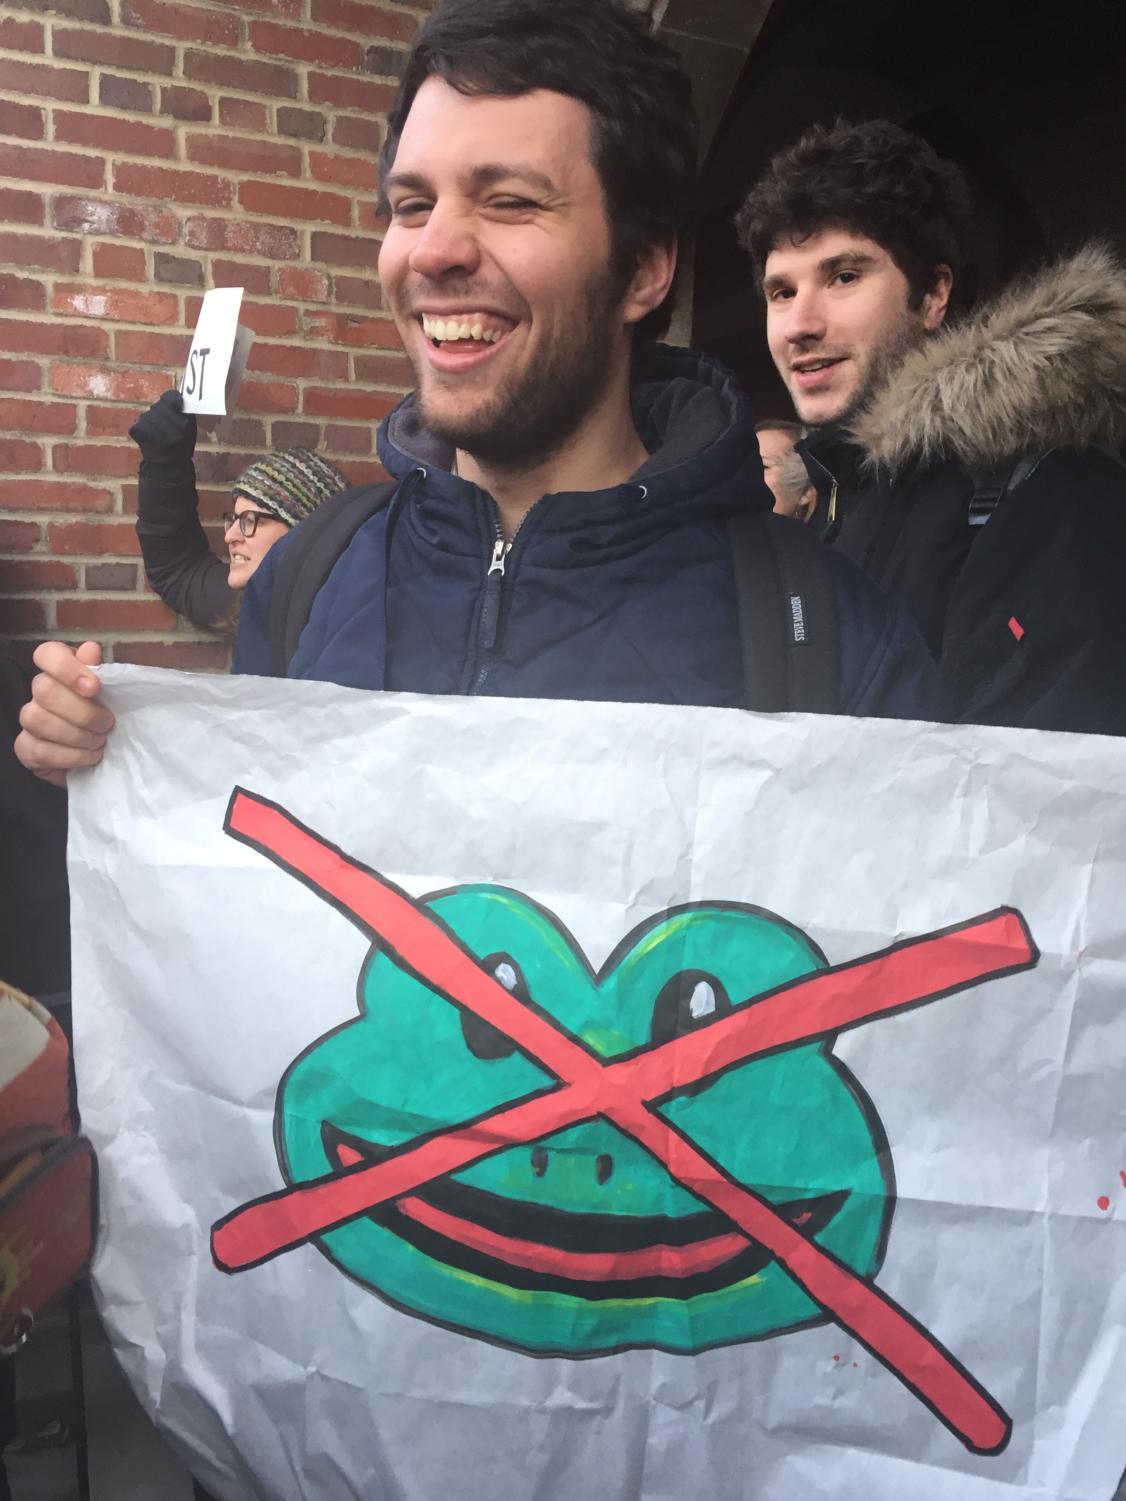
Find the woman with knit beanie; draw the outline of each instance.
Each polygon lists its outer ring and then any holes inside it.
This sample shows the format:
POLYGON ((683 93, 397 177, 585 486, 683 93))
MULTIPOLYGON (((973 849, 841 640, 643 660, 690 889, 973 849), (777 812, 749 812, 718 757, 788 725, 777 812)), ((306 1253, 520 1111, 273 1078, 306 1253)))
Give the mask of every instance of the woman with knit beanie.
POLYGON ((200 628, 215 629, 234 622, 241 592, 271 546, 327 498, 348 487, 348 479, 330 461, 305 448, 281 450, 250 465, 232 485, 233 510, 225 514, 227 561, 213 554, 199 520, 193 457, 197 432, 196 416, 183 412, 180 392, 170 389, 128 431, 141 450, 137 529, 145 569, 153 589, 166 604, 200 628))

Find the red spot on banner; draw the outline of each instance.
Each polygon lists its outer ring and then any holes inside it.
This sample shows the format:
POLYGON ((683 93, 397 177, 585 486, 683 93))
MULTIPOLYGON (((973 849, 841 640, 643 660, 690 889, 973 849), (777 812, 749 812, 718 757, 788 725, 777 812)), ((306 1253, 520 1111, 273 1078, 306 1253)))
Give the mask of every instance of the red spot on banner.
POLYGON ((1097 1200, 1097 1207, 1102 1211, 1107 1211, 1110 1206, 1110 1200, 1108 1195, 1100 1195, 1097 1200))
POLYGON ((1023 627, 1014 615, 1008 620, 1008 627, 1015 639, 1019 642, 1023 637, 1025 632, 1023 627))

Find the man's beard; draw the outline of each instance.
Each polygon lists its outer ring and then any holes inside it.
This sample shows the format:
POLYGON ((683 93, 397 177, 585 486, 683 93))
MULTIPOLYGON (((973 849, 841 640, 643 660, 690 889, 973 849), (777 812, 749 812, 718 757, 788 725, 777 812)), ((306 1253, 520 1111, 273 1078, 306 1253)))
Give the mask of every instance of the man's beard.
POLYGON ((890 382, 907 356, 925 340, 926 336, 918 316, 908 312, 886 334, 882 343, 869 352, 867 365, 861 372, 856 388, 841 411, 819 423, 810 423, 811 428, 838 424, 849 425, 867 406, 877 392, 890 382))
POLYGON ((471 455, 479 463, 502 470, 518 470, 540 462, 559 451, 603 397, 610 380, 612 361, 607 325, 618 303, 617 287, 602 279, 587 289, 583 325, 559 336, 540 350, 536 367, 511 373, 470 412, 443 417, 427 399, 424 382, 419 383, 418 408, 423 427, 436 438, 471 455))

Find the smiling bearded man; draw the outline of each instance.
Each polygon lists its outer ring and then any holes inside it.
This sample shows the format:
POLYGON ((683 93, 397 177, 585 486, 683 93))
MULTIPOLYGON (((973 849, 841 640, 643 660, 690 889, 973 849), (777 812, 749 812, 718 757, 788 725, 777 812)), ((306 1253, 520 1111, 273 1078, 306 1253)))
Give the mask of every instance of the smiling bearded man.
MULTIPOLYGON (((798 525, 773 515, 747 402, 730 373, 705 356, 656 343, 668 323, 679 238, 693 196, 697 151, 689 84, 677 55, 621 0, 444 0, 418 32, 390 115, 379 177, 389 220, 378 260, 384 294, 418 383, 381 425, 377 451, 393 482, 347 493, 274 546, 245 592, 234 670, 321 680, 367 689, 732 707, 787 708, 931 719, 945 712, 936 670, 906 615, 798 525), (734 562, 765 568, 758 612, 741 609, 734 562), (817 694, 796 694, 800 658, 825 664, 817 694), (800 552, 808 594, 782 589, 781 574, 800 552)), ((53 780, 100 757, 113 719, 97 700, 97 647, 47 643, 37 653, 41 673, 18 746, 25 764, 53 780)))
POLYGON ((391 219, 379 258, 381 283, 415 369, 419 418, 430 434, 460 451, 459 473, 472 474, 474 462, 500 472, 520 471, 553 458, 585 427, 584 441, 603 446, 614 418, 616 452, 598 456, 602 484, 618 470, 623 479, 647 457, 628 417, 630 339, 607 339, 607 328, 634 323, 666 295, 673 263, 671 242, 652 244, 644 266, 623 266, 613 244, 601 181, 589 151, 590 113, 579 100, 543 89, 502 99, 465 94, 433 75, 420 85, 405 122, 384 188, 391 219))
MULTIPOLYGON (((773 510, 746 401, 728 371, 696 353, 654 345, 667 323, 678 238, 692 191, 697 149, 687 80, 676 55, 618 0, 447 0, 420 29, 391 115, 380 177, 391 215, 379 260, 384 293, 419 383, 381 425, 378 452, 394 483, 349 492, 325 505, 271 549, 246 589, 234 670, 321 680, 370 689, 737 707, 760 700, 749 662, 783 668, 783 619, 806 654, 815 616, 776 583, 768 593, 764 649, 744 655, 730 524, 753 517, 752 538, 773 567, 783 555, 780 532, 798 539, 835 629, 817 645, 834 672, 834 707, 848 714, 938 718, 943 710, 936 669, 908 620, 854 569, 773 510), (294 603, 292 558, 315 561, 309 539, 336 544, 295 638, 278 663, 275 600, 294 603)), ((98 700, 97 647, 40 646, 39 675, 16 748, 25 765, 54 780, 99 759, 114 720, 98 700)), ((546 1452, 527 1492, 540 1492, 561 1456, 546 1452)), ((497 734, 509 734, 511 721, 498 705, 497 734)), ((426 1414, 440 1443, 442 1411, 426 1414)))

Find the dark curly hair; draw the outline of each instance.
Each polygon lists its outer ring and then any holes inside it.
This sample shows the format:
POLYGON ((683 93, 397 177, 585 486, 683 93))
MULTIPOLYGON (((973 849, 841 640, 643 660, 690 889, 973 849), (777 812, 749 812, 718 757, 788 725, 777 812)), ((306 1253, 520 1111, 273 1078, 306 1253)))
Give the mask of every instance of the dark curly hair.
MULTIPOLYGON (((515 96, 540 88, 568 95, 587 105, 593 117, 593 155, 607 199, 615 270, 625 285, 644 247, 679 237, 692 210, 697 158, 697 128, 690 83, 676 51, 650 34, 646 23, 620 0, 444 0, 418 32, 389 116, 386 142, 380 157, 381 180, 387 180, 413 99, 426 78, 435 74, 464 95, 515 96)), ((638 337, 659 337, 667 327, 672 308, 671 296, 637 325, 638 337)))
POLYGON ((736 218, 737 237, 752 261, 757 282, 761 289, 767 256, 784 240, 799 242, 825 228, 840 227, 873 240, 889 253, 908 281, 912 307, 934 286, 936 268, 945 263, 957 274, 972 210, 971 192, 960 168, 941 158, 925 140, 884 119, 864 122, 812 127, 795 143, 774 156, 765 174, 749 192, 736 218))

